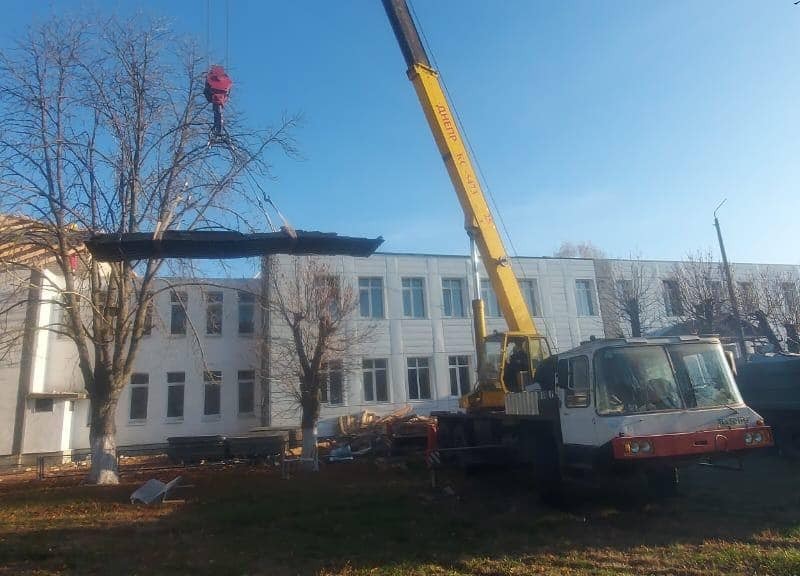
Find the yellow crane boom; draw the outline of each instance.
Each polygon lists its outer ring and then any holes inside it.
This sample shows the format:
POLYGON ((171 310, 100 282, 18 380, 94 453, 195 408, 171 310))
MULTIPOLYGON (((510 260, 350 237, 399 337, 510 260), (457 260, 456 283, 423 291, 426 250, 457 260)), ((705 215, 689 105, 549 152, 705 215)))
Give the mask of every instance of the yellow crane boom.
POLYGON ((382 0, 408 67, 407 73, 413 84, 431 130, 463 209, 467 231, 475 242, 504 317, 510 331, 536 335, 537 331, 503 245, 502 240, 487 202, 455 118, 447 99, 437 72, 430 63, 406 4, 405 0, 382 0))

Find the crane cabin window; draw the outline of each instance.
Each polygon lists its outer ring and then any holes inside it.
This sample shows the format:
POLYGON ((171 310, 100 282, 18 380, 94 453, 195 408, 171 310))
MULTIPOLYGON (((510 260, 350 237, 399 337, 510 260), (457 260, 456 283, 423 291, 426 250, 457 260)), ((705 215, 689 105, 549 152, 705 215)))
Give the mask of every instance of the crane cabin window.
POLYGON ((425 318, 425 303, 424 278, 402 278, 403 316, 409 318, 425 318))
POLYGON ((442 280, 443 317, 465 317, 465 312, 463 290, 463 283, 461 278, 447 278, 442 280))
POLYGON ((565 406, 569 408, 588 407, 590 403, 590 385, 589 362, 587 357, 583 356, 575 356, 577 357, 559 360, 559 382, 566 381, 565 392, 565 406))

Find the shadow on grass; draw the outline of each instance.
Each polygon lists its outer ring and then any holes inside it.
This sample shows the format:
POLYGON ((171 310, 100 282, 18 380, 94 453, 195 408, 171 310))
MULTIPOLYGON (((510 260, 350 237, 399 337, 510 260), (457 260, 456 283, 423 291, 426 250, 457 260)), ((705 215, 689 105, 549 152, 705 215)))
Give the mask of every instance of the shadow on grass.
POLYGON ((340 465, 317 475, 283 481, 271 473, 243 469, 190 478, 197 485, 186 504, 149 508, 125 504, 132 486, 106 488, 64 487, 1 495, 3 531, 0 537, 0 574, 318 574, 428 574, 593 573, 736 574, 760 569, 759 573, 788 574, 800 572, 800 499, 794 486, 800 467, 766 460, 752 464, 745 474, 700 469, 691 474, 683 490, 687 495, 659 502, 646 502, 626 489, 571 487, 570 504, 562 511, 541 506, 525 480, 512 473, 471 479, 452 476, 453 497, 428 488, 424 471, 381 472, 367 465, 340 465))

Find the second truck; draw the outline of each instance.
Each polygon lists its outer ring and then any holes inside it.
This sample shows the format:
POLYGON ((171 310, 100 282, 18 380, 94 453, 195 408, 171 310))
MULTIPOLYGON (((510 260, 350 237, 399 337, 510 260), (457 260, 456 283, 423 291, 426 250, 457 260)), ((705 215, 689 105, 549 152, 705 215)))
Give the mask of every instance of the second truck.
POLYGON ((474 296, 472 303, 478 374, 476 389, 460 399, 460 411, 437 413, 436 449, 445 462, 449 457, 464 463, 531 463, 539 485, 546 490, 558 490, 563 476, 646 473, 656 484, 672 487, 677 481, 677 468, 694 462, 740 455, 772 444, 771 431, 759 415, 744 404, 735 382, 732 363, 717 338, 693 336, 647 339, 596 339, 553 356, 548 341, 537 330, 528 309, 440 78, 431 64, 405 0, 382 0, 407 66, 407 70, 463 210, 473 251, 474 296), (487 335, 480 292, 479 258, 487 272, 509 331, 487 335))

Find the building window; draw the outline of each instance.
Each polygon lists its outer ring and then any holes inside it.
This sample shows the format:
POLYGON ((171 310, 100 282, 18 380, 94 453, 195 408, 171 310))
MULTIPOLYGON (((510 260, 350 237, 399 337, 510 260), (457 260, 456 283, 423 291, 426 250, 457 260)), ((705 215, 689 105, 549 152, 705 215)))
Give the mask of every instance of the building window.
POLYGON ((135 373, 131 375, 130 386, 130 404, 129 419, 133 421, 138 420, 146 420, 147 416, 148 393, 149 375, 142 373, 135 373))
POLYGON ((739 298, 741 303, 742 311, 746 313, 750 313, 754 311, 756 307, 756 300, 753 283, 748 281, 743 282, 738 282, 738 290, 739 298))
POLYGON ((364 402, 388 402, 387 359, 364 359, 362 362, 362 369, 364 393, 364 402))
POLYGON ((343 379, 342 361, 332 361, 323 364, 322 368, 320 394, 320 402, 332 405, 342 405, 344 402, 343 379))
POLYGON ((33 411, 36 413, 53 412, 54 408, 54 398, 37 398, 34 400, 33 411))
POLYGON ((425 318, 425 305, 424 282, 424 278, 402 278, 403 312, 405 317, 416 318, 425 318))
POLYGON ((481 298, 484 303, 484 307, 485 315, 491 317, 500 317, 501 313, 498 300, 490 281, 487 277, 480 280, 481 298))
POLYGON ((204 376, 204 416, 219 416, 221 412, 221 395, 222 371, 205 371, 204 376))
POLYGON ((253 334, 255 330, 255 295, 244 291, 238 291, 238 334, 253 334))
POLYGON ((183 419, 184 413, 185 377, 185 372, 167 372, 167 418, 176 419, 183 419))
POLYGON ((519 284, 530 313, 534 317, 542 317, 542 313, 538 283, 538 279, 532 279, 520 280, 519 284))
POLYGON ((792 282, 784 282, 780 284, 783 297, 785 309, 786 313, 793 314, 797 310, 798 304, 798 294, 796 285, 792 282))
POLYGON ((220 291, 206 292, 206 334, 211 335, 218 335, 222 334, 223 311, 223 292, 220 291))
POLYGON ((187 292, 171 291, 171 312, 170 333, 173 335, 186 335, 187 319, 186 313, 187 303, 187 292))
POLYGON ((596 310, 594 294, 594 282, 591 280, 580 279, 575 281, 576 299, 577 314, 580 316, 596 316, 596 310))
POLYGON ((663 285, 665 308, 665 312, 667 316, 672 317, 682 316, 684 311, 678 283, 676 280, 664 280, 663 285))
POLYGON ((471 391, 470 374, 470 364, 468 355, 458 355, 456 356, 449 356, 449 366, 450 388, 451 396, 462 396, 467 394, 471 391))
POLYGON ((154 300, 154 295, 150 292, 145 296, 145 312, 143 322, 143 326, 142 335, 147 336, 151 335, 152 331, 153 322, 154 300))
POLYGON ((317 275, 314 279, 314 284, 315 292, 314 296, 318 302, 327 302, 329 313, 334 319, 339 316, 341 309, 341 293, 339 277, 332 275, 317 275))
POLYGON ((241 415, 252 415, 254 412, 255 371, 251 370, 240 370, 238 373, 238 413, 241 415))
POLYGON ((461 279, 442 279, 443 316, 448 317, 465 317, 463 290, 463 284, 461 279))
POLYGON ((423 357, 421 358, 407 358, 407 365, 408 389, 408 397, 412 400, 431 399, 431 390, 429 358, 423 357))
POLYGON ((362 277, 358 279, 359 287, 359 304, 360 316, 366 318, 384 318, 383 285, 383 279, 379 277, 362 277))

